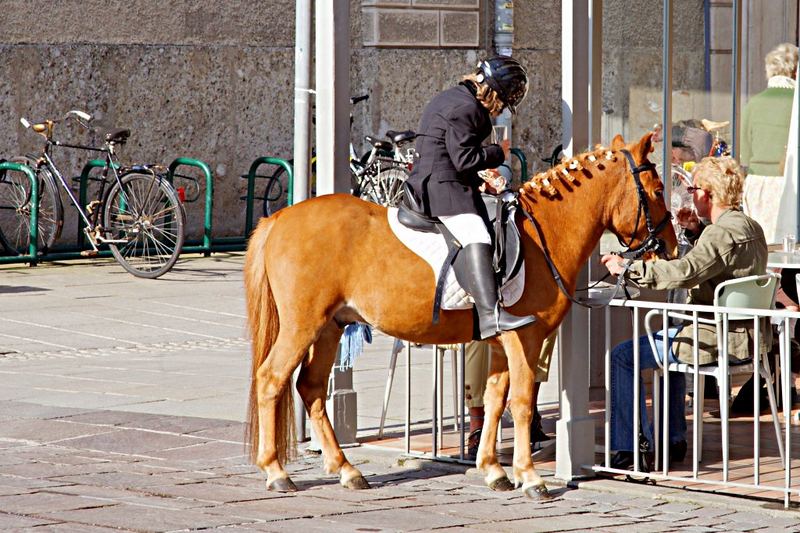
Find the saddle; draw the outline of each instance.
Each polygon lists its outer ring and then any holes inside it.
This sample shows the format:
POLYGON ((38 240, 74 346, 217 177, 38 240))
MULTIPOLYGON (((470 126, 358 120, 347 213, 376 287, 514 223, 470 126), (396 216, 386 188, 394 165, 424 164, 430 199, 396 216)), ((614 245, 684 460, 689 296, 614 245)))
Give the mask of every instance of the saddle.
MULTIPOLYGON (((508 191, 498 196, 482 194, 482 198, 490 217, 491 226, 489 231, 494 249, 493 264, 501 296, 503 287, 516 278, 523 266, 523 258, 519 230, 515 222, 516 206, 516 195, 508 191)), ((404 184, 404 199, 398 207, 397 219, 400 224, 412 230, 427 233, 435 233, 443 235, 447 244, 448 253, 439 271, 434 302, 433 323, 438 322, 447 271, 455 261, 462 246, 437 217, 429 217, 423 213, 423 208, 408 185, 404 184)))

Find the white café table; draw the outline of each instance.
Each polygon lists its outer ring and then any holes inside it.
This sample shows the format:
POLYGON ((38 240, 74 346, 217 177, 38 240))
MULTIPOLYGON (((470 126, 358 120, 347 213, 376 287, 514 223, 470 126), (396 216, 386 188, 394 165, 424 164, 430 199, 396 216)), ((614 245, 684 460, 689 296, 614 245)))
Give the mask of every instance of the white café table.
POLYGON ((770 251, 768 257, 768 261, 767 268, 778 270, 783 269, 800 269, 800 251, 796 250, 794 253, 790 253, 781 251, 770 251))

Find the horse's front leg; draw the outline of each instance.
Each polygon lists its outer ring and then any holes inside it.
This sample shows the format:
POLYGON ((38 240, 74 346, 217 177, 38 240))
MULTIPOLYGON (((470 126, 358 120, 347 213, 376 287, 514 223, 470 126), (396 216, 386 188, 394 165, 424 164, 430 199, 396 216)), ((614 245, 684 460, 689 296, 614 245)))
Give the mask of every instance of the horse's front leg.
POLYGON ((297 389, 306 407, 312 427, 322 449, 325 471, 330 474, 339 474, 341 483, 344 487, 352 489, 368 489, 370 486, 359 470, 347 460, 339 444, 325 407, 328 379, 333 365, 342 331, 332 320, 324 328, 316 342, 312 346, 309 357, 302 367, 297 383, 297 389))
POLYGON ((476 467, 485 474, 485 481, 492 490, 501 491, 513 490, 514 486, 509 480, 505 471, 497 459, 496 452, 497 432, 504 407, 509 385, 509 378, 507 362, 506 358, 499 349, 493 349, 486 389, 484 395, 484 424, 476 459, 476 467))
POLYGON ((522 485, 522 490, 529 498, 537 500, 547 500, 552 499, 543 480, 535 470, 531 455, 530 428, 533 411, 533 393, 535 377, 535 370, 538 360, 542 342, 541 338, 523 339, 517 334, 509 333, 502 336, 502 340, 509 367, 511 395, 509 405, 514 421, 514 439, 513 472, 515 484, 522 485))

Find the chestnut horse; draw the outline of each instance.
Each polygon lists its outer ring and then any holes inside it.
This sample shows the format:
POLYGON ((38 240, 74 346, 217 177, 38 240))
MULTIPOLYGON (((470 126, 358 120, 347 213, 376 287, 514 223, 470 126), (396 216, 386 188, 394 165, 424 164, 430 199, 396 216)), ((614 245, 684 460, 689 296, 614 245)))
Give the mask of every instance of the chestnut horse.
MULTIPOLYGON (((431 321, 435 284, 431 267, 399 242, 389 227, 386 208, 345 195, 327 195, 292 206, 260 221, 250 239, 244 268, 249 327, 252 338, 252 376, 250 392, 248 436, 252 461, 266 473, 269 490, 296 491, 283 466, 294 450, 291 376, 302 363, 296 386, 322 449, 326 472, 339 474, 341 485, 355 489, 369 488, 369 484, 343 454, 325 410, 327 383, 344 325, 357 321, 369 323, 388 335, 424 344, 464 343, 473 339, 472 310, 444 310, 437 325, 431 321)), ((498 423, 510 389, 509 403, 514 422, 513 477, 528 497, 540 500, 550 497, 531 460, 529 430, 532 414, 534 374, 543 340, 559 325, 572 304, 554 280, 542 249, 546 249, 568 292, 574 293, 577 276, 607 228, 633 244, 644 242, 658 233, 672 252, 677 245, 671 223, 662 224, 654 231, 649 221, 665 221, 668 214, 663 197, 663 185, 647 157, 652 150, 650 133, 628 147, 618 135, 610 150, 601 148, 563 163, 525 184, 519 193, 519 206, 538 222, 545 245, 530 220, 518 217, 526 268, 524 296, 509 311, 519 316, 536 314, 538 321, 518 330, 502 333, 491 341, 501 345, 506 357, 493 357, 485 395, 485 424, 475 462, 493 491, 514 489, 495 453, 498 423), (627 148, 640 171, 636 180, 623 148, 627 148)))

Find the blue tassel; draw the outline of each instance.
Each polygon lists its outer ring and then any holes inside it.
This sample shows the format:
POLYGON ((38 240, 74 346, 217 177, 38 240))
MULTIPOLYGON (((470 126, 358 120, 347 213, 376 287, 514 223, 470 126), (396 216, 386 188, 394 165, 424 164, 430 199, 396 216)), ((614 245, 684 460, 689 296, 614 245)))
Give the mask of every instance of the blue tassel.
POLYGON ((372 339, 371 327, 363 323, 354 323, 345 327, 344 333, 340 342, 340 347, 339 360, 337 365, 341 368, 353 368, 355 360, 363 351, 364 342, 371 343, 372 339))

